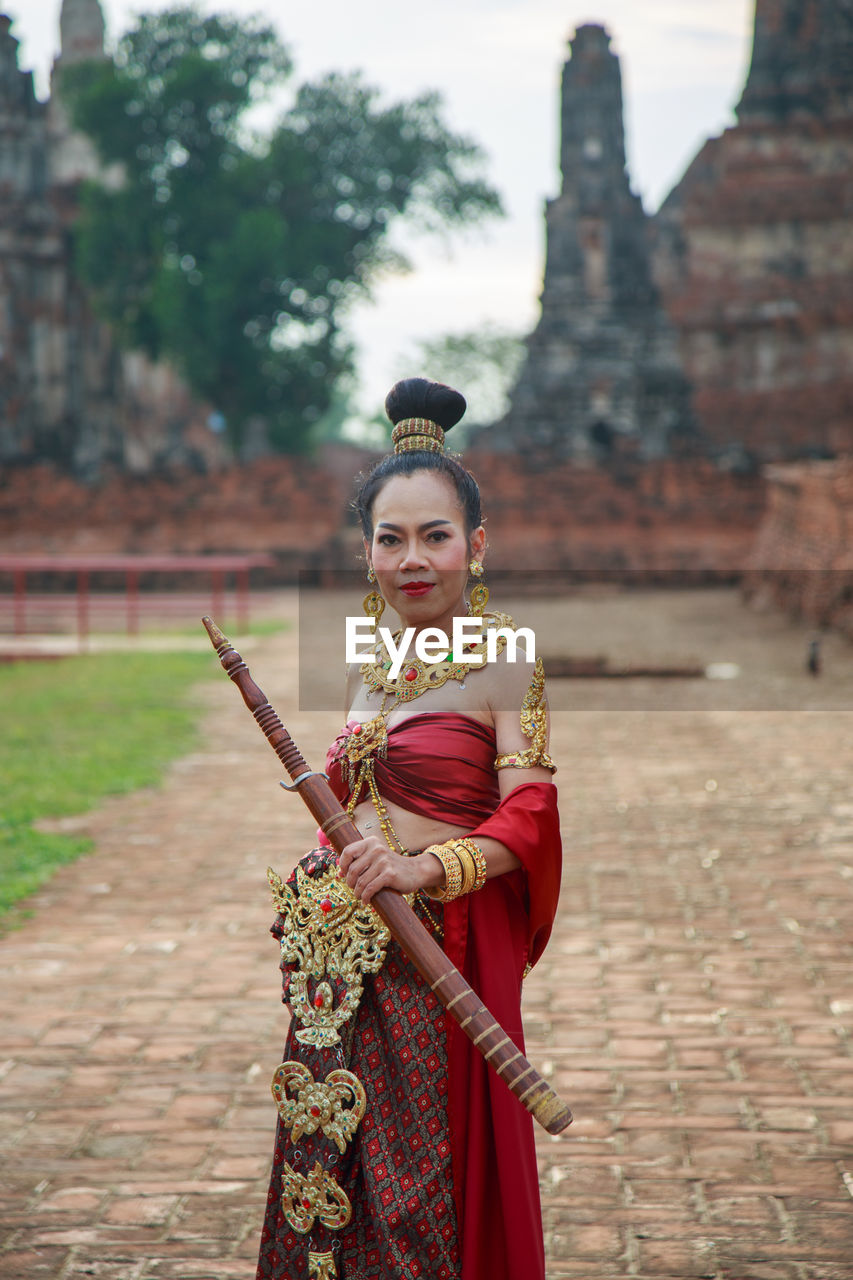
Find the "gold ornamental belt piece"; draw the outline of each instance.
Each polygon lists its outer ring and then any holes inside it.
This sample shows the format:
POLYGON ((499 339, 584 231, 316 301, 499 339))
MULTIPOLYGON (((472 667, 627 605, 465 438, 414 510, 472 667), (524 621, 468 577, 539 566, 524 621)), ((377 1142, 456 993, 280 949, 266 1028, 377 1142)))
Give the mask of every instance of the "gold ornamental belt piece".
POLYGON ((275 1072, 271 1087, 273 1096, 284 1127, 291 1130, 291 1140, 295 1145, 303 1135, 310 1135, 320 1130, 324 1136, 333 1141, 343 1155, 366 1111, 366 1095, 362 1084, 354 1074, 342 1068, 337 1068, 328 1073, 323 1082, 317 1082, 311 1072, 304 1064, 294 1061, 285 1061, 275 1072))
POLYGON ((282 1210, 289 1225, 300 1234, 307 1234, 317 1221, 330 1230, 339 1230, 348 1224, 351 1218, 352 1210, 348 1196, 331 1175, 324 1170, 319 1160, 306 1176, 296 1172, 286 1161, 283 1166, 282 1177, 282 1210))
POLYGON ((358 1008, 365 974, 378 972, 384 962, 390 932, 370 905, 359 901, 331 865, 320 876, 310 877, 300 865, 296 868, 295 885, 285 884, 271 868, 268 872, 274 903, 284 920, 281 942, 282 961, 295 967, 291 977, 289 1001, 301 1028, 294 1034, 300 1043, 328 1048, 340 1041, 339 1029, 358 1008))

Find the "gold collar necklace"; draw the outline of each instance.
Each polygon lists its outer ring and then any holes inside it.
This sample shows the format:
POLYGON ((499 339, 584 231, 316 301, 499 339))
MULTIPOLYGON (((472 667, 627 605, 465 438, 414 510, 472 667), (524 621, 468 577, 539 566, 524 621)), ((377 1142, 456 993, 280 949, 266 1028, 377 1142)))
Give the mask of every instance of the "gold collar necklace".
MULTIPOLYGON (((375 662, 364 662, 359 669, 369 694, 380 690, 387 695, 394 695, 396 702, 409 702, 429 690, 439 688, 451 679, 459 681, 464 689, 464 680, 473 666, 475 670, 485 665, 488 660, 486 631, 498 630, 494 655, 500 654, 506 646, 506 637, 499 633, 501 629, 515 630, 515 626, 511 615, 492 611, 482 614, 484 632, 479 640, 465 643, 466 659, 458 662, 448 658, 428 664, 417 657, 405 660, 396 678, 391 678, 389 674, 392 663, 383 640, 379 637, 374 646, 375 662), (482 656, 482 663, 472 663, 471 658, 482 656)), ((402 628, 391 635, 397 646, 403 633, 402 628)))

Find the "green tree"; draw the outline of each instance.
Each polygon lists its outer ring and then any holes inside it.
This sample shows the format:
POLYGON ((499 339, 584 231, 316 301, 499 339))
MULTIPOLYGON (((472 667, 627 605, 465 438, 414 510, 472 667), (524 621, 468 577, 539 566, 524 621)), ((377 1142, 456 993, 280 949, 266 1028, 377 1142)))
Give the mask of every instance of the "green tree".
POLYGON ((126 345, 173 361, 193 389, 223 413, 236 448, 253 418, 264 422, 272 448, 285 451, 303 447, 312 424, 328 409, 337 380, 352 368, 352 352, 341 326, 352 298, 367 294, 378 271, 408 265, 387 243, 391 223, 407 216, 432 232, 500 212, 499 198, 481 176, 482 156, 475 143, 448 130, 435 93, 386 107, 358 75, 331 75, 298 88, 288 109, 266 137, 251 136, 246 125, 247 110, 291 75, 291 60, 272 29, 256 19, 202 15, 190 7, 142 16, 120 42, 113 62, 69 69, 62 82, 77 125, 92 137, 106 166, 120 167, 121 182, 91 182, 83 189, 76 231, 76 261, 99 309, 126 345))

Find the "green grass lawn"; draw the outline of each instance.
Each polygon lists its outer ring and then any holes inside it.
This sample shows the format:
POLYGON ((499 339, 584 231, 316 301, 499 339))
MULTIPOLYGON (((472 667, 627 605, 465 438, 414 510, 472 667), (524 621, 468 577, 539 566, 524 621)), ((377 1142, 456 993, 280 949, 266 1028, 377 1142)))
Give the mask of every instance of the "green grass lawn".
POLYGON ((190 697, 191 684, 205 677, 215 678, 220 665, 211 653, 113 654, 11 664, 0 668, 0 914, 37 888, 60 865, 89 850, 92 842, 80 837, 41 833, 32 827, 37 820, 79 814, 94 806, 104 796, 124 793, 158 782, 168 762, 192 749, 196 735, 196 712, 190 697))

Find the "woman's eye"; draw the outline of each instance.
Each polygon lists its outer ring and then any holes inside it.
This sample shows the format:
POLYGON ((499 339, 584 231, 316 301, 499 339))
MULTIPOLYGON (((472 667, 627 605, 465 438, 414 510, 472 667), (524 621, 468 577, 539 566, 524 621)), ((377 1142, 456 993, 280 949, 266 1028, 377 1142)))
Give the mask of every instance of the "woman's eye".
POLYGON ((447 539, 448 535, 446 532, 438 530, 440 531, 434 531, 429 535, 428 535, 431 540, 436 541, 443 541, 447 539))
POLYGON ((393 545, 398 540, 393 534, 383 534, 378 537, 377 541, 379 545, 386 546, 393 545))

